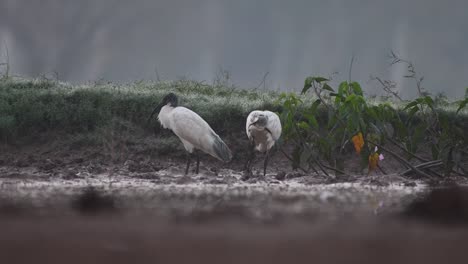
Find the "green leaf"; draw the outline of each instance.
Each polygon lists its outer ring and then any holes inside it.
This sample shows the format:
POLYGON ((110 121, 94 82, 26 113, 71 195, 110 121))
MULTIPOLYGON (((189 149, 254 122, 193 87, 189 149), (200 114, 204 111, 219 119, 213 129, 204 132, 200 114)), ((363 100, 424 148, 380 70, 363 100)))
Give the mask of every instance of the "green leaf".
POLYGON ((347 109, 347 105, 343 104, 339 106, 338 109, 338 113, 341 114, 345 113, 347 109))
POLYGON ((327 90, 333 92, 334 92, 333 88, 326 83, 324 85, 323 83, 322 89, 327 90))
POLYGON ((318 99, 315 101, 314 102, 310 108, 310 111, 313 113, 315 113, 317 109, 321 102, 321 101, 322 100, 318 99))
MULTIPOLYGON (((315 114, 310 113, 306 113, 305 112, 304 117, 306 117, 308 121, 308 124, 315 128, 318 128, 318 123, 314 115, 315 114)), ((309 127, 310 129, 310 126, 309 127)))
POLYGON ((354 94, 352 94, 346 97, 345 102, 352 102, 354 105, 356 102, 356 95, 354 94))
POLYGON ((314 116, 310 116, 309 121, 314 128, 318 128, 318 123, 315 117, 314 116))
POLYGON ((347 127, 350 131, 361 130, 359 129, 358 128, 359 124, 359 120, 355 117, 357 116, 351 115, 347 120, 347 127))
POLYGON ((404 111, 408 109, 417 105, 418 104, 419 104, 418 100, 414 100, 416 101, 413 101, 406 105, 403 109, 403 111, 404 111))
POLYGON ((374 108, 368 108, 367 107, 366 112, 373 120, 379 120, 379 118, 377 114, 377 113, 374 108))
POLYGON ((314 77, 307 77, 305 80, 303 90, 302 88, 301 94, 304 94, 312 87, 312 83, 314 79, 314 77))
POLYGON ((338 91, 338 94, 342 96, 346 96, 348 94, 347 89, 348 91, 348 83, 345 81, 344 81, 340 83, 338 91))
POLYGON ((336 123, 337 121, 337 119, 334 115, 330 117, 329 116, 329 120, 327 125, 330 130, 336 123))
POLYGON ((414 106, 410 111, 409 113, 409 117, 412 118, 416 112, 420 110, 418 106, 414 106))
POLYGON ((425 98, 424 97, 420 97, 414 100, 416 101, 420 104, 423 104, 425 102, 425 98))
POLYGON ((302 129, 307 130, 310 128, 308 124, 306 122, 302 121, 298 123, 297 122, 297 126, 302 129))
POLYGON ((324 82, 325 81, 329 81, 329 79, 322 77, 314 77, 313 80, 318 83, 324 82))
POLYGON ((425 96, 424 98, 424 102, 429 106, 431 107, 435 104, 434 103, 433 99, 429 96, 425 96))
POLYGON ((358 95, 361 95, 362 97, 363 93, 362 89, 358 82, 352 82, 351 85, 352 88, 354 93, 358 95))
POLYGON ((322 77, 310 77, 312 76, 305 78, 304 86, 301 92, 301 94, 303 94, 307 92, 312 86, 312 83, 315 82, 320 84, 321 83, 327 81, 329 81, 329 79, 322 77))
POLYGON ((465 100, 459 101, 459 106, 456 112, 457 115, 459 112, 460 111, 467 106, 468 102, 468 98, 463 99, 465 100))

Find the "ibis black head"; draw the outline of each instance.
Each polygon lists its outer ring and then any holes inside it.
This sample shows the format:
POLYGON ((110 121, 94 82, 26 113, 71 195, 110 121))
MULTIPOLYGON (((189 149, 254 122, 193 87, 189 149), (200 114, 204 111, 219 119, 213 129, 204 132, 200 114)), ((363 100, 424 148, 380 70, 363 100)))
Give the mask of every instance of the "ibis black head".
POLYGON ((178 103, 178 99, 176 95, 175 94, 171 92, 165 96, 164 97, 160 103, 156 106, 148 119, 147 123, 149 123, 149 122, 155 113, 160 111, 163 106, 168 105, 169 105, 173 107, 177 107, 178 103))
POLYGON ((255 126, 259 128, 265 128, 268 122, 268 116, 266 116, 262 114, 256 114, 251 120, 251 124, 248 126, 255 126))
POLYGON ((266 116, 262 114, 260 114, 259 116, 258 114, 257 120, 255 122, 256 125, 260 127, 266 127, 266 126, 268 122, 268 116, 266 116))
POLYGON ((168 104, 173 107, 177 107, 178 103, 178 99, 176 95, 173 93, 168 93, 163 99, 161 103, 162 106, 161 107, 168 104))

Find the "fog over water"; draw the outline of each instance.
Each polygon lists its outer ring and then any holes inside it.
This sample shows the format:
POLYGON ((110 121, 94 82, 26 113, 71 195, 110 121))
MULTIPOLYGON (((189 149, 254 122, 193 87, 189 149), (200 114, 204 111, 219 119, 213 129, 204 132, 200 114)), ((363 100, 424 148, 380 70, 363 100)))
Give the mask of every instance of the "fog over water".
POLYGON ((412 98, 416 92, 414 81, 405 79, 405 65, 388 66, 391 61, 388 57, 391 50, 414 63, 417 72, 425 77, 422 85, 434 93, 443 92, 451 98, 462 97, 468 84, 468 1, 458 0, 437 1, 431 0, 395 1, 373 0, 335 0, 319 1, 293 0, 289 1, 265 0, 250 1, 246 0, 120 0, 0 0, 0 62, 6 62, 6 45, 8 49, 11 72, 18 75, 35 76, 57 72, 60 80, 75 82, 83 82, 101 79, 115 81, 156 80, 155 67, 161 79, 176 79, 184 76, 191 79, 212 81, 221 68, 230 72, 233 82, 240 87, 249 88, 258 86, 267 71, 266 87, 275 90, 300 90, 307 75, 330 75, 336 71, 335 80, 348 80, 349 63, 354 55, 352 79, 360 82, 368 94, 379 94, 381 89, 377 82, 369 80, 371 75, 396 81, 403 97, 412 98))

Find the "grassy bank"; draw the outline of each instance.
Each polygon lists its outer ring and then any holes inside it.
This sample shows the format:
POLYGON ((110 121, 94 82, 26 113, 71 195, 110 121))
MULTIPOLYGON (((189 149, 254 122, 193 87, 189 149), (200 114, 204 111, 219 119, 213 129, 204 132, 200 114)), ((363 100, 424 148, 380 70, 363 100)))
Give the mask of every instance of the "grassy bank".
MULTIPOLYGON (((275 101, 279 95, 272 93, 266 93, 242 90, 220 86, 207 85, 192 81, 183 80, 171 82, 138 82, 126 84, 115 84, 111 83, 99 84, 76 85, 41 79, 9 79, 0 81, 0 135, 4 142, 11 142, 46 132, 82 133, 96 131, 117 122, 123 124, 140 127, 144 127, 147 119, 152 110, 168 92, 175 92, 180 98, 180 105, 188 107, 200 114, 214 129, 222 134, 228 131, 239 131, 244 125, 245 116, 253 109, 260 108, 275 108, 275 101)), ((152 127, 158 129, 159 125, 155 118, 152 122, 152 127)))

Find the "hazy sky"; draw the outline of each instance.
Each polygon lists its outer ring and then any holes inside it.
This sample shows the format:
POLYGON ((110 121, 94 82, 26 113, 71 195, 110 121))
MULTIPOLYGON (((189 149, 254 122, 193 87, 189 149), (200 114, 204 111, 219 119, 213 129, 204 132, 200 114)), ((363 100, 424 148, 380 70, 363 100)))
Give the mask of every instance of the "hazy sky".
POLYGON ((403 96, 410 97, 415 94, 415 84, 403 80, 404 66, 389 66, 390 61, 387 57, 391 50, 414 63, 418 72, 425 77, 423 84, 430 92, 442 92, 451 97, 462 97, 468 84, 468 1, 398 0, 329 0, 325 1, 299 0, 249 0, 98 0, 0 0, 0 62, 6 61, 4 45, 8 47, 11 67, 14 74, 32 76, 57 72, 61 80, 79 82, 98 80, 126 81, 156 78, 155 66, 163 79, 175 79, 183 76, 194 79, 212 81, 220 67, 230 72, 235 84, 247 88, 258 86, 264 74, 269 71, 267 84, 270 89, 298 90, 302 87, 304 78, 309 75, 329 75, 338 71, 337 80, 347 79, 350 60, 355 55, 352 78, 360 82, 369 94, 379 93, 380 89, 375 81, 370 81, 370 75, 397 80, 403 96))

